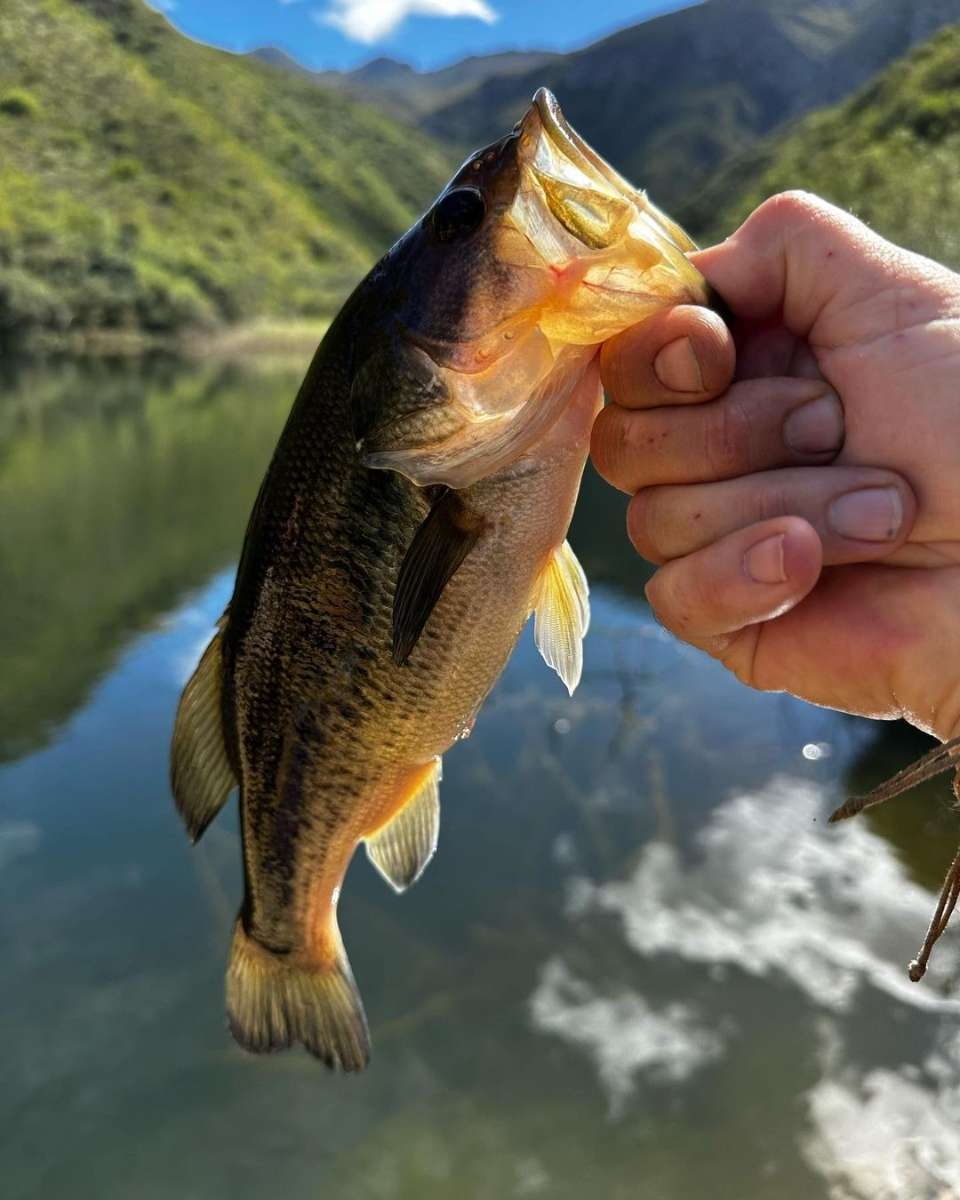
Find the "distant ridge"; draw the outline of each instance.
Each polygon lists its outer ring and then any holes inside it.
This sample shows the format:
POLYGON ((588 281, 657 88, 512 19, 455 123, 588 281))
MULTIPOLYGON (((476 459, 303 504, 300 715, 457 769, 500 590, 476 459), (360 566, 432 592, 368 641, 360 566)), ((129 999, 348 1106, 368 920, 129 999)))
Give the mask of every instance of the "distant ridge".
POLYGON ((564 56, 548 52, 534 51, 529 52, 513 51, 465 58, 450 66, 430 71, 419 71, 407 63, 381 55, 348 72, 330 71, 312 72, 281 50, 271 47, 253 51, 253 56, 271 65, 310 77, 319 84, 340 89, 377 106, 389 105, 392 115, 422 124, 430 115, 470 96, 479 85, 489 79, 510 77, 538 70, 564 56))

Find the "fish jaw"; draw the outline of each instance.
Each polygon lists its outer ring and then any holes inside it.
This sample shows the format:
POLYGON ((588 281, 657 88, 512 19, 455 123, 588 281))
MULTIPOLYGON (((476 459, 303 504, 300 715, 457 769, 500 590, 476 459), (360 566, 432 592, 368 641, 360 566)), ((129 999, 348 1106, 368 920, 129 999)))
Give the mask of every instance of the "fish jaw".
POLYGON ((509 220, 526 236, 553 275, 555 284, 550 302, 545 305, 538 326, 553 341, 596 345, 664 307, 680 303, 706 304, 709 298, 706 282, 686 256, 696 243, 598 155, 567 123, 553 94, 541 87, 520 124, 521 181, 509 220))
POLYGON ((444 194, 492 179, 492 207, 476 238, 459 249, 463 277, 470 280, 446 331, 434 324, 427 330, 402 322, 401 338, 431 361, 446 407, 446 425, 420 417, 362 449, 367 467, 398 471, 420 487, 441 484, 460 489, 505 469, 551 427, 600 344, 659 310, 681 303, 707 304, 708 285, 686 256, 695 244, 639 190, 631 186, 567 124, 552 93, 542 88, 512 133, 466 163, 444 194), (502 292, 490 282, 493 276, 471 269, 471 253, 482 263, 496 262, 512 283, 502 292), (496 172, 510 172, 511 190, 496 189, 496 172))
POLYGON ((365 465, 372 468, 393 470, 405 476, 418 486, 443 485, 460 490, 503 471, 522 456, 542 437, 547 435, 564 410, 597 353, 595 347, 572 346, 563 349, 551 363, 551 370, 535 383, 532 390, 520 396, 514 408, 498 414, 482 415, 465 424, 465 431, 441 445, 372 452, 365 456, 365 465))

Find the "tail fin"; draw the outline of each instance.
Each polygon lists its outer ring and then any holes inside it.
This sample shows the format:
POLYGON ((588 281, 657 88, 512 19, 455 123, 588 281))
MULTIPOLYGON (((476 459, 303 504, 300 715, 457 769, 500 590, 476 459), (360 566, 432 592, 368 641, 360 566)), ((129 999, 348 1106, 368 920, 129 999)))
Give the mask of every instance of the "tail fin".
POLYGON ((236 923, 226 981, 226 1003, 230 1030, 237 1042, 249 1052, 262 1053, 283 1049, 299 1043, 329 1067, 347 1072, 360 1071, 370 1062, 370 1038, 363 1006, 342 944, 337 934, 337 955, 331 963, 318 964, 298 962, 275 955, 247 934, 240 918, 236 923))

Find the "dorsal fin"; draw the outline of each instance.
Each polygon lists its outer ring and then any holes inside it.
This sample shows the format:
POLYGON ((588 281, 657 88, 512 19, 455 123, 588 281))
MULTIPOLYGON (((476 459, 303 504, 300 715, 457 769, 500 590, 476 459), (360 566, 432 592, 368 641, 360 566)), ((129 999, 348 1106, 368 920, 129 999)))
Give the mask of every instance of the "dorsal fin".
POLYGON ((177 806, 191 839, 196 842, 224 804, 236 781, 228 759, 224 739, 221 708, 223 664, 221 642, 222 633, 218 632, 208 645, 194 673, 184 689, 177 711, 171 750, 171 784, 177 806))
POLYGON ((584 571, 566 539, 552 554, 538 581, 535 603, 535 642, 546 663, 556 671, 572 696, 580 680, 582 669, 582 642, 589 625, 589 589, 584 571))
POLYGON ((447 490, 437 501, 416 532, 403 560, 397 580, 393 610, 393 652, 395 661, 400 665, 405 663, 416 644, 430 615, 448 583, 478 540, 483 527, 483 520, 470 512, 457 493, 447 490))
POLYGON ((428 765, 418 780, 410 797, 392 818, 365 841, 368 858, 397 892, 402 892, 418 879, 436 850, 439 830, 439 783, 442 775, 441 761, 439 757, 428 765))

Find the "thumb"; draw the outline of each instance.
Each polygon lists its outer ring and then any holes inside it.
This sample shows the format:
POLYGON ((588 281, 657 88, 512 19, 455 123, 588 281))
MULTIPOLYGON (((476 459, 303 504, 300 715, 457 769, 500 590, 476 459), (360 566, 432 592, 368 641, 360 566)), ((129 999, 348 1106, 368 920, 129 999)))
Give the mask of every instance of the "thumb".
POLYGON ((759 321, 781 315, 784 323, 794 335, 830 347, 875 338, 936 314, 941 298, 956 281, 951 272, 881 238, 853 216, 812 194, 795 191, 777 195, 761 204, 728 240, 690 257, 738 317, 759 321))

